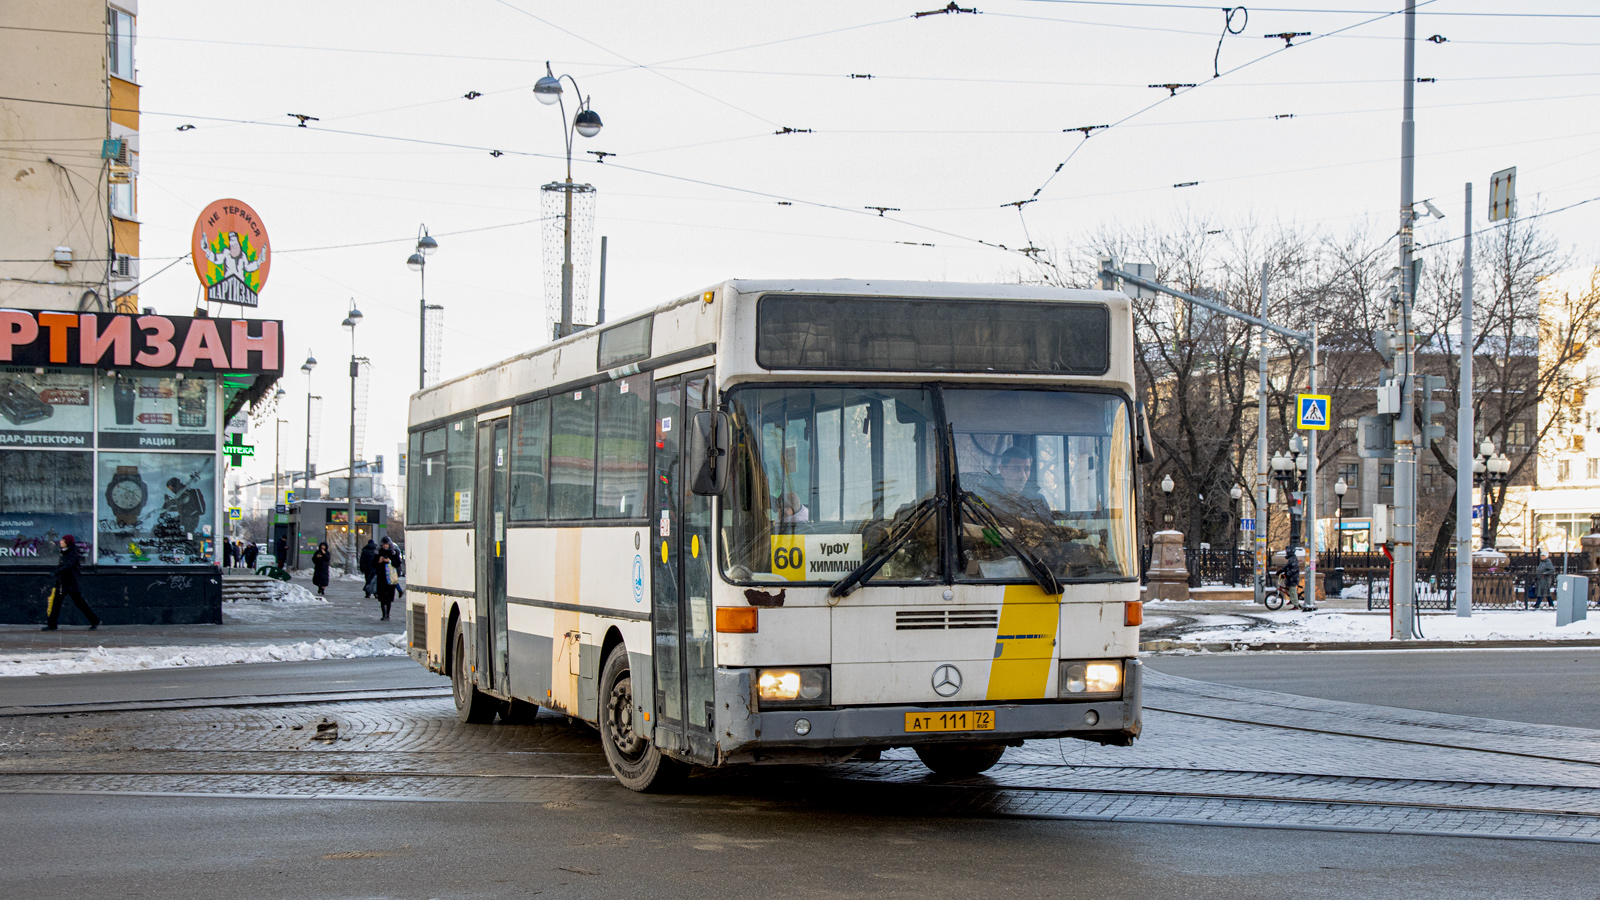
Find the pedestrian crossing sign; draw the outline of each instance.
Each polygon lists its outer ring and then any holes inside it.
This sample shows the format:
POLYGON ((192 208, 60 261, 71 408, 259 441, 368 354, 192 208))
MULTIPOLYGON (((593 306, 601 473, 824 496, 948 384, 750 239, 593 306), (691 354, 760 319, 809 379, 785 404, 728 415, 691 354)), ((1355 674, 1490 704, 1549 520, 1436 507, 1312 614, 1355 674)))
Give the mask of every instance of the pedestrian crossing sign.
POLYGON ((1300 394, 1298 400, 1297 428, 1303 430, 1330 430, 1329 419, 1330 395, 1300 394))

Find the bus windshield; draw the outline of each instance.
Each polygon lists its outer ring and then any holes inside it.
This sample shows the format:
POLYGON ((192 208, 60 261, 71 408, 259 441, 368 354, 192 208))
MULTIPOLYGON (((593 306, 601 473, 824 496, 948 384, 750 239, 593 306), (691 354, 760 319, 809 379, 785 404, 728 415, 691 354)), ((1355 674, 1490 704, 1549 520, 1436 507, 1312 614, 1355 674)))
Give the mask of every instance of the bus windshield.
MULTIPOLYGON (((730 579, 740 582, 834 582, 848 574, 888 536, 897 522, 906 520, 937 495, 937 437, 931 389, 916 387, 767 387, 737 389, 728 395, 728 408, 735 428, 730 487, 723 501, 724 566, 730 579)), ((915 581, 936 578, 942 574, 936 517, 924 516, 917 531, 877 574, 878 580, 915 581)))
POLYGON ((1032 582, 1023 559, 1047 565, 1059 581, 1121 579, 1136 573, 1132 511, 1131 442, 1125 401, 1103 393, 887 385, 879 387, 762 386, 732 389, 725 397, 734 428, 730 487, 723 496, 721 530, 724 572, 733 582, 834 584, 883 550, 887 558, 870 576, 873 583, 916 583, 946 578, 941 524, 954 520, 956 579, 1010 582, 1032 582), (947 420, 938 417, 935 393, 942 390, 947 420), (952 462, 963 496, 952 497, 952 462), (956 458, 940 464, 951 438, 956 458))
POLYGON ((1023 556, 1043 562, 1061 581, 1126 577, 1135 573, 1131 449, 1125 400, 1109 394, 1043 390, 953 389, 944 390, 944 403, 955 448, 957 474, 962 495, 956 503, 959 580, 1026 579, 1023 556))

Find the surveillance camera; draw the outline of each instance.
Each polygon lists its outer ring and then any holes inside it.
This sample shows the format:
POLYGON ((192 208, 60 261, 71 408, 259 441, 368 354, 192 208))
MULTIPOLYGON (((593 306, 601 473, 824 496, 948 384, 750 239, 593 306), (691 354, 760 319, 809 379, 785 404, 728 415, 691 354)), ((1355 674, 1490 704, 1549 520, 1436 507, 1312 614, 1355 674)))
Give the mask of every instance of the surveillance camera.
POLYGON ((1441 211, 1429 200, 1422 200, 1422 204, 1431 216, 1442 219, 1446 215, 1441 211))

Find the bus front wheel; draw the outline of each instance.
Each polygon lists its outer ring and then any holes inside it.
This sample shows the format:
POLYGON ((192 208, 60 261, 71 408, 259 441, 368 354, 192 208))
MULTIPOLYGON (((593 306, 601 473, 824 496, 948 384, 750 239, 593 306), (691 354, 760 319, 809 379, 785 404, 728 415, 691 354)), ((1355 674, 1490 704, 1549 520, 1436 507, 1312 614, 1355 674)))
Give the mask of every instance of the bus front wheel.
POLYGON ((685 773, 684 765, 663 755, 642 729, 636 728, 635 707, 629 658, 625 645, 617 644, 607 657, 602 671, 600 723, 601 742, 609 765, 617 779, 626 787, 634 791, 647 792, 664 790, 676 783, 685 773))
POLYGON ((467 724, 486 724, 492 722, 500 702, 478 690, 471 680, 466 664, 464 633, 458 630, 455 637, 451 669, 452 693, 459 720, 467 724))
POLYGON ((1005 749, 1004 744, 996 743, 958 744, 941 743, 916 746, 915 752, 926 767, 937 774, 955 776, 978 774, 987 771, 1000 761, 1005 749))

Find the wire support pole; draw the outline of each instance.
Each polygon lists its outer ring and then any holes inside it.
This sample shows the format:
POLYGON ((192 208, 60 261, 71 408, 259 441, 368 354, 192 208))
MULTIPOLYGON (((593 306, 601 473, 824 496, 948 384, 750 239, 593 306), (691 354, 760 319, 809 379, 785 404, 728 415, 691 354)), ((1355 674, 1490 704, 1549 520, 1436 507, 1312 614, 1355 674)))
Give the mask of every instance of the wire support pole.
POLYGON ((1391 637, 1400 641, 1415 637, 1416 533, 1415 358, 1415 337, 1412 315, 1416 287, 1414 265, 1414 202, 1415 134, 1414 111, 1416 11, 1416 0, 1406 0, 1404 24, 1403 110, 1401 128, 1400 219, 1399 242, 1400 257, 1398 314, 1402 343, 1396 367, 1400 399, 1399 413, 1394 426, 1395 467, 1394 504, 1394 591, 1390 605, 1394 614, 1391 637))
MULTIPOLYGON (((1266 338, 1267 331, 1263 329, 1260 334, 1257 401, 1258 405, 1258 426, 1256 456, 1255 513, 1254 549, 1255 557, 1254 593, 1255 602, 1264 606, 1268 563, 1267 536, 1268 515, 1270 508, 1268 502, 1268 447, 1267 434, 1268 350, 1266 338)), ((1265 322, 1268 312, 1269 263, 1262 264, 1260 295, 1260 319, 1265 322)))
MULTIPOLYGON (((1319 493, 1317 486, 1318 476, 1318 430, 1310 428, 1308 439, 1308 465, 1304 484, 1303 517, 1305 528, 1306 556, 1306 588, 1303 594, 1303 605, 1309 609, 1316 608, 1318 551, 1319 493)), ((1313 323, 1309 351, 1309 393, 1318 394, 1319 333, 1320 329, 1318 323, 1313 323)))
POLYGON ((1463 251, 1461 331, 1458 348, 1460 359, 1460 377, 1458 390, 1456 532, 1457 563, 1456 584, 1456 613, 1458 617, 1471 617, 1472 573, 1472 474, 1475 462, 1473 391, 1473 283, 1471 230, 1472 226, 1472 186, 1470 182, 1465 185, 1464 226, 1466 234, 1463 251))

